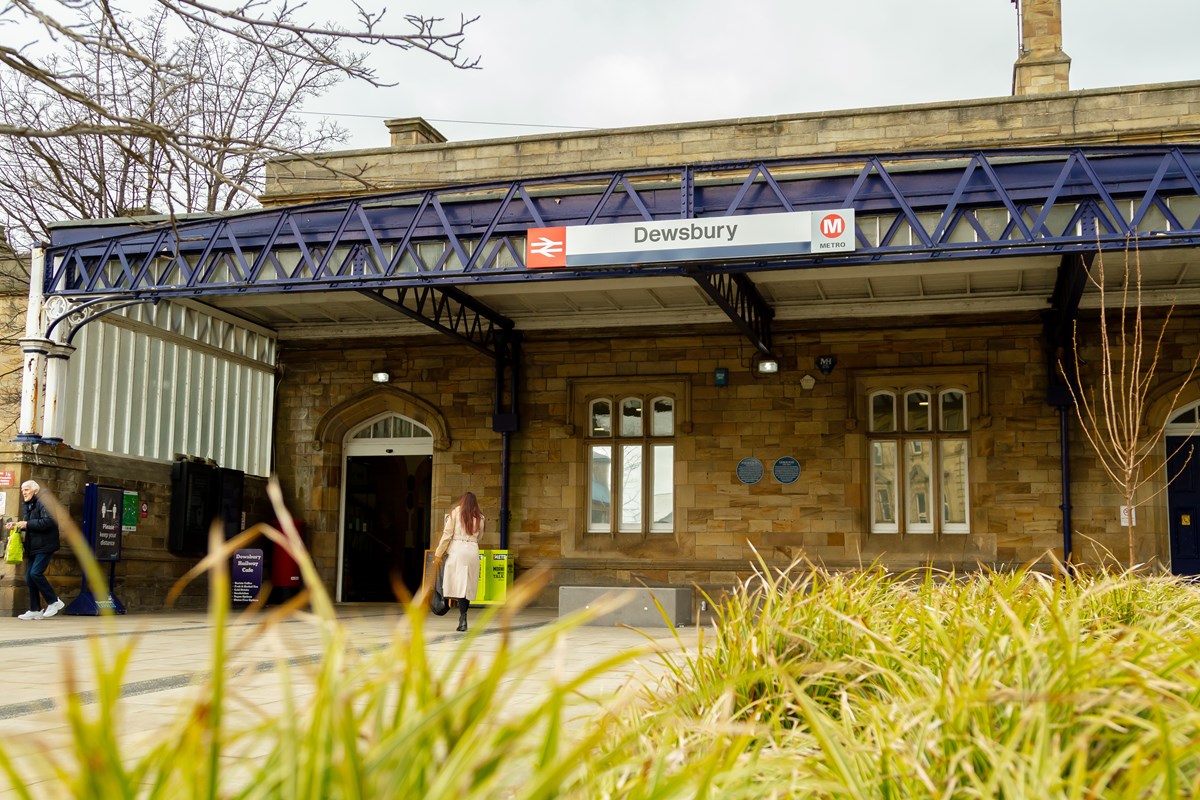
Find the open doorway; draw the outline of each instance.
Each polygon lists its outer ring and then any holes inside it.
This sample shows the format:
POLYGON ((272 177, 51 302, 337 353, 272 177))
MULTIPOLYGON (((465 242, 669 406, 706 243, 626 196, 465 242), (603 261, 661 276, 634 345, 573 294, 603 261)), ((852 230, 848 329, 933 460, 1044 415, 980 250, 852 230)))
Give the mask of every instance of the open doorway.
POLYGON ((421 585, 425 550, 430 547, 430 520, 432 492, 432 435, 425 428, 403 417, 390 414, 364 424, 346 439, 343 477, 343 504, 338 595, 342 602, 393 602, 397 599, 393 584, 394 579, 414 594, 421 585))

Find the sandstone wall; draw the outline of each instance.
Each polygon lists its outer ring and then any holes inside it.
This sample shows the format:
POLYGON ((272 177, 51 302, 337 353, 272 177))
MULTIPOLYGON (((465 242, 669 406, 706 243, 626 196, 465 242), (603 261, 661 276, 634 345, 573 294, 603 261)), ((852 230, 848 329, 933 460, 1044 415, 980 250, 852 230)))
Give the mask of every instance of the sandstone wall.
MULTIPOLYGON (((726 586, 760 556, 775 566, 801 557, 833 567, 853 567, 879 558, 895 569, 931 563, 948 568, 1014 565, 1062 552, 1059 414, 1047 404, 1040 321, 954 319, 915 328, 855 327, 817 331, 785 328, 777 333, 778 349, 787 363, 777 376, 753 376, 748 345, 735 335, 703 330, 666 334, 656 331, 588 336, 529 335, 524 345, 520 390, 522 429, 513 437, 511 545, 521 571, 540 565, 554 568, 554 583, 543 600, 553 603, 553 585, 591 583, 726 586), (866 481, 867 438, 861 389, 870 379, 963 374, 978 382, 978 394, 970 397, 971 534, 885 535, 869 533, 866 481), (587 387, 682 383, 688 397, 676 439, 676 533, 600 536, 584 532, 585 449, 579 410, 587 387), (735 476, 738 460, 753 456, 769 465, 784 455, 800 460, 803 475, 793 484, 782 484, 769 477, 749 486, 735 476), (821 376, 812 366, 815 356, 828 353, 839 359, 831 376, 821 376), (729 386, 714 385, 715 368, 729 368, 729 386), (811 391, 798 384, 805 371, 817 377, 811 391)), ((443 421, 449 438, 434 451, 434 509, 442 509, 463 490, 475 491, 494 520, 499 504, 500 435, 491 430, 493 366, 486 358, 441 342, 392 340, 342 350, 326 346, 285 347, 278 430, 279 471, 296 512, 308 519, 317 561, 331 585, 335 577, 341 456, 340 441, 328 435, 330 414, 343 414, 342 432, 386 408, 429 422, 431 412, 415 403, 424 400, 443 421), (387 389, 371 385, 369 375, 381 369, 393 374, 387 389)), ((1075 554, 1094 564, 1107 553, 1124 554, 1124 531, 1114 523, 1118 500, 1071 418, 1075 554)), ((1166 365, 1177 370, 1198 345, 1200 321, 1193 315, 1175 320, 1166 348, 1166 365)), ((1162 511, 1145 509, 1139 556, 1164 561, 1168 552, 1162 511)), ((499 546, 493 527, 483 546, 499 546)))
POLYGON ((922 150, 1057 145, 1093 145, 1196 141, 1200 134, 1200 82, 1181 82, 927 104, 844 110, 475 141, 442 143, 339 152, 309 159, 283 158, 268 165, 265 205, 289 204, 368 191, 393 191, 438 185, 704 162, 922 150))

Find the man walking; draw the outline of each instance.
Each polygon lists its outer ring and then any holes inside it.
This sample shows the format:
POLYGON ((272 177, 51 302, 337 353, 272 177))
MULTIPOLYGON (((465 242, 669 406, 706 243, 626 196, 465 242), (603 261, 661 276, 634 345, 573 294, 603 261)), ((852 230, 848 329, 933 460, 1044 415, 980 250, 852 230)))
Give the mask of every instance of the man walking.
POLYGON ((25 575, 29 596, 30 610, 17 617, 22 620, 35 620, 51 617, 57 614, 65 605, 59 598, 44 574, 53 554, 61 547, 58 525, 38 496, 40 485, 31 479, 20 486, 23 503, 23 519, 17 523, 17 528, 25 532, 24 550, 27 561, 25 575), (43 612, 41 604, 42 597, 48 604, 43 612))

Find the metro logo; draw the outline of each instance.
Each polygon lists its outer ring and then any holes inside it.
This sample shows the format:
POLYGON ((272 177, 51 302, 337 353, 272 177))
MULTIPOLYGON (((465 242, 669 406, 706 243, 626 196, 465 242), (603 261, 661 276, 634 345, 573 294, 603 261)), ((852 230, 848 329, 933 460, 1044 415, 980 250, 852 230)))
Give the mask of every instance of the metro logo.
POLYGON ((532 228, 527 230, 525 254, 526 268, 553 268, 566 266, 566 228, 561 226, 546 228, 532 228))
POLYGON ((840 215, 831 213, 822 218, 819 225, 819 229, 822 235, 829 238, 836 238, 842 236, 846 230, 846 223, 844 218, 840 215))

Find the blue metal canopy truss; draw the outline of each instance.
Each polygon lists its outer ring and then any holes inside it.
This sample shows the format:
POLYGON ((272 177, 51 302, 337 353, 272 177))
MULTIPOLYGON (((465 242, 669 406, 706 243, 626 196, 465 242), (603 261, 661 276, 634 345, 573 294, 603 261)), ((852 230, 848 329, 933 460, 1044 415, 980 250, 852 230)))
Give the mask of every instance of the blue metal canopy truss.
POLYGON ((513 330, 513 323, 454 287, 438 288, 419 286, 369 289, 358 290, 364 295, 404 315, 426 324, 443 333, 457 338, 482 353, 495 357, 503 348, 502 338, 513 330))
POLYGON ((932 151, 900 154, 823 156, 783 160, 717 163, 538 178, 357 197, 144 227, 69 227, 56 230, 46 254, 46 296, 60 295, 76 304, 100 298, 116 301, 256 293, 359 291, 499 358, 493 334, 513 329, 512 323, 471 298, 462 288, 480 284, 672 275, 694 279, 763 353, 770 353, 770 309, 748 276, 764 270, 1089 252, 1135 244, 1142 249, 1200 244, 1200 146, 1104 146, 932 151), (845 254, 528 271, 523 263, 526 228, 719 217, 852 207, 856 214, 856 251, 845 254))

